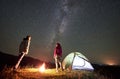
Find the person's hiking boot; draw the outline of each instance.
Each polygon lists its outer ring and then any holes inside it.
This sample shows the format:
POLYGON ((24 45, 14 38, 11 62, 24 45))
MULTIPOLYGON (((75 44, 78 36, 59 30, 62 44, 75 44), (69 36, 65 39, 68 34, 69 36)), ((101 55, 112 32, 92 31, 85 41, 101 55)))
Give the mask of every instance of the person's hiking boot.
POLYGON ((55 71, 58 72, 58 70, 55 71))
POLYGON ((60 67, 61 70, 64 71, 63 67, 60 67))

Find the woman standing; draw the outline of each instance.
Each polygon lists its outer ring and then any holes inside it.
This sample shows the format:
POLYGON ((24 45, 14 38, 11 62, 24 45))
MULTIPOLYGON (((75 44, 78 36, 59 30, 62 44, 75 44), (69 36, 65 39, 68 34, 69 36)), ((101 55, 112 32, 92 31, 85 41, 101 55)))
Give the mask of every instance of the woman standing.
POLYGON ((58 72, 58 64, 60 66, 61 70, 63 70, 61 61, 62 55, 62 48, 60 44, 61 43, 56 43, 56 46, 54 50, 54 56, 56 68, 56 72, 58 72))

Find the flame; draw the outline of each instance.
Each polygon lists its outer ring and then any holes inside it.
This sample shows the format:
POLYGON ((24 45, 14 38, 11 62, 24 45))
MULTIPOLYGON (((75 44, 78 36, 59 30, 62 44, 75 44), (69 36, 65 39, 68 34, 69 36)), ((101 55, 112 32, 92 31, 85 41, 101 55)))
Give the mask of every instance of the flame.
POLYGON ((40 65, 39 71, 41 72, 44 72, 45 70, 45 63, 43 63, 41 67, 40 65))

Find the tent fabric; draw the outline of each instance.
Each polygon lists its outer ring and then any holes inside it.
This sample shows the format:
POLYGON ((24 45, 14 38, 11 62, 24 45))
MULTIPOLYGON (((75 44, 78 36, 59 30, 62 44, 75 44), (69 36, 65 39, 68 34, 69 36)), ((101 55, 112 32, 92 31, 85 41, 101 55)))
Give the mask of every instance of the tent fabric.
POLYGON ((64 58, 64 59, 62 63, 64 69, 72 69, 72 70, 76 69, 89 70, 94 70, 94 69, 87 58, 82 54, 78 52, 73 52, 69 54, 64 58))

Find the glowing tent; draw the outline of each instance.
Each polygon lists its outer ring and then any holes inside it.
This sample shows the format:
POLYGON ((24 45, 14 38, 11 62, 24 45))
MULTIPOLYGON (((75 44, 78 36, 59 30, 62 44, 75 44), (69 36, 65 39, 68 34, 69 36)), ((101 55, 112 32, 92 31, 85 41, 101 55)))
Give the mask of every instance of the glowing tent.
POLYGON ((93 66, 92 66, 87 58, 82 54, 78 52, 73 52, 69 54, 65 57, 65 58, 62 63, 63 69, 70 69, 70 70, 74 69, 75 71, 75 69, 88 70, 94 70, 93 66))

